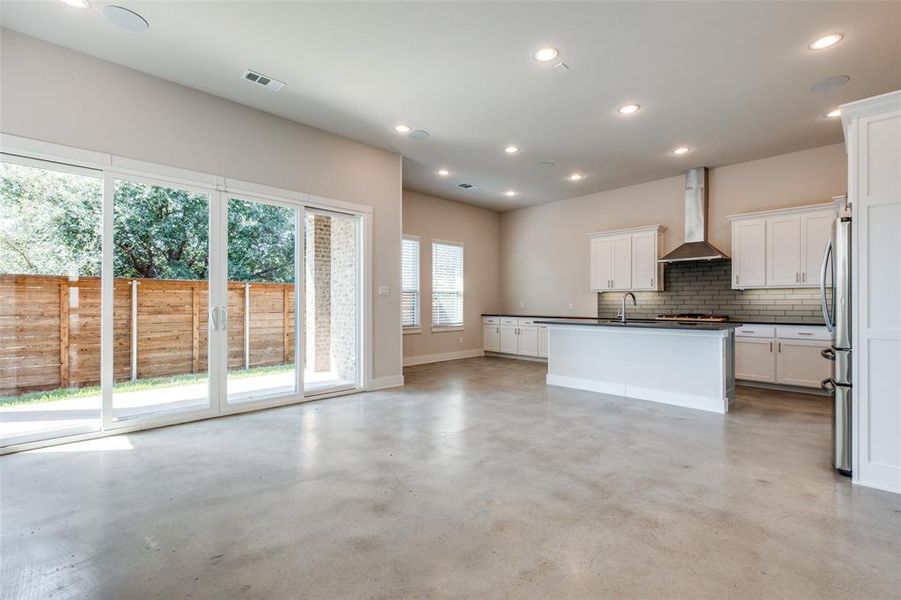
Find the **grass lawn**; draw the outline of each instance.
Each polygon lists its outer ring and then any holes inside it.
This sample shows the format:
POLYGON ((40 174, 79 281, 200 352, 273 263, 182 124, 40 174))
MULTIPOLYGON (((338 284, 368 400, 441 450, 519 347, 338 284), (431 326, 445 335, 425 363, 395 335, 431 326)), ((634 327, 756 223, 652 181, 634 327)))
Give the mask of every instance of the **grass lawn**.
MULTIPOLYGON (((89 386, 78 388, 65 388, 53 390, 32 392, 16 396, 0 396, 0 407, 5 406, 50 402, 98 395, 101 393, 100 386, 89 386)), ((198 383, 207 379, 207 373, 198 373, 173 376, 143 379, 115 384, 113 388, 114 392, 122 392, 141 391, 187 384, 198 383)), ((231 378, 244 378, 293 371, 294 364, 289 364, 247 369, 232 370, 227 374, 231 378)))

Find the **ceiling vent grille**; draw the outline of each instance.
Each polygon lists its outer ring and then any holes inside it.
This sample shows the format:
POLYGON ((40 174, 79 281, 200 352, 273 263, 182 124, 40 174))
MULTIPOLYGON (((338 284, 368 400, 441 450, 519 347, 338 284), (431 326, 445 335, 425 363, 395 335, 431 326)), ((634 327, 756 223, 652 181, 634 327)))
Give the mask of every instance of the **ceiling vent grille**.
POLYGON ((270 77, 254 71, 246 70, 243 76, 244 79, 251 82, 262 86, 273 91, 279 91, 284 88, 286 84, 270 77))
POLYGON ((467 183, 461 183, 457 185, 459 187, 466 190, 474 190, 478 187, 473 184, 467 183))

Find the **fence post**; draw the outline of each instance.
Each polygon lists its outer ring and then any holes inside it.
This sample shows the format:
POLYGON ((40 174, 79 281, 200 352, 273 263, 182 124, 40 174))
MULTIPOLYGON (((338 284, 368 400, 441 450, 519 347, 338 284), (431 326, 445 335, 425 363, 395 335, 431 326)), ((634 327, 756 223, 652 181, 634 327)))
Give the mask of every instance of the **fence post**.
POLYGON ((283 288, 283 363, 287 365, 289 358, 289 351, 290 347, 289 336, 289 289, 286 284, 283 288))
POLYGON ((69 295, 68 291, 69 287, 67 281, 59 284, 59 326, 60 348, 60 387, 68 387, 69 383, 69 295))
POLYGON ((191 286, 192 292, 192 373, 196 373, 199 369, 199 302, 197 284, 191 286))
POLYGON ((250 293, 251 283, 245 283, 244 286, 244 370, 249 369, 250 365, 250 293))
POLYGON ((137 320, 138 312, 138 288, 139 282, 135 280, 130 281, 131 291, 131 381, 136 381, 138 373, 138 324, 137 320))

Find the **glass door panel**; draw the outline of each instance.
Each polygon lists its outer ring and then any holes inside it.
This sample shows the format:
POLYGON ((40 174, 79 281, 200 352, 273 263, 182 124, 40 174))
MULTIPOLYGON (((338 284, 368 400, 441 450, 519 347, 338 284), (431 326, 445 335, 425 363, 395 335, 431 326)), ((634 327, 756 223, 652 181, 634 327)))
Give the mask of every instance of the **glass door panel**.
POLYGON ((359 379, 359 267, 359 219, 355 216, 308 209, 304 219, 304 320, 305 363, 304 368, 304 392, 309 395, 357 387, 359 379))
POLYGON ((100 429, 101 422, 100 359, 100 299, 102 184, 100 172, 4 156, 0 162, 0 446, 100 429))
POLYGON ((114 183, 113 213, 113 380, 112 399, 113 417, 118 420, 181 411, 203 410, 210 408, 208 330, 210 243, 210 195, 160 185, 117 179, 114 183))
POLYGON ((228 279, 227 283, 228 333, 227 402, 231 404, 251 402, 280 395, 296 394, 298 389, 295 362, 296 332, 297 225, 300 209, 240 199, 230 199, 228 203, 228 279))

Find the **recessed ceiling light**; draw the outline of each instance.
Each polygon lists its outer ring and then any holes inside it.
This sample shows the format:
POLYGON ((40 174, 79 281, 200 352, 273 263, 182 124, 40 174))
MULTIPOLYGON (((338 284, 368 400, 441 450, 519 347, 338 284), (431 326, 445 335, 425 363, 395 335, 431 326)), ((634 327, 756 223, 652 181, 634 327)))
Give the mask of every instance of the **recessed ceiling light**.
POLYGON ((504 192, 504 195, 508 197, 512 197, 517 195, 517 192, 513 190, 508 190, 504 192))
POLYGON ((582 174, 580 173, 573 173, 569 175, 568 174, 567 179, 571 181, 580 181, 586 177, 582 174))
POLYGON ((399 124, 394 127, 394 130, 398 133, 402 134, 406 134, 410 132, 411 131, 411 127, 405 124, 399 124))
POLYGON ((76 8, 85 9, 90 7, 89 2, 86 0, 61 0, 63 3, 76 8))
POLYGON ((142 32, 149 29, 149 23, 139 14, 129 9, 119 6, 113 4, 104 6, 102 12, 105 18, 115 25, 128 31, 135 32, 142 32))
POLYGON ((556 48, 550 47, 542 48, 532 54, 536 61, 543 62, 547 62, 551 61, 555 59, 559 56, 559 52, 556 48))
POLYGON ((436 171, 437 175, 441 176, 442 177, 446 177, 450 175, 450 171, 446 169, 440 169, 436 171))
POLYGON ((624 115, 628 115, 636 113, 641 107, 637 104, 627 104, 618 108, 618 112, 624 115))
POLYGON ((553 168, 557 165, 554 162, 550 161, 542 161, 537 163, 537 166, 544 169, 553 168))
POLYGON ((689 147, 685 146, 679 146, 672 150, 672 153, 676 155, 683 155, 689 152, 689 147))
POLYGON ((413 140, 420 141, 428 139, 430 135, 428 131, 420 129, 413 131, 409 133, 409 138, 413 140))
POLYGON ((503 150, 508 154, 513 154, 517 153, 519 150, 518 146, 513 145, 509 145, 503 150))
POLYGON ((840 33, 834 33, 819 38, 810 43, 808 47, 812 50, 821 50, 835 45, 843 39, 843 35, 840 33))
POLYGON ((841 110, 839 109, 835 109, 829 112, 825 115, 829 118, 836 118, 840 116, 841 116, 841 110))

